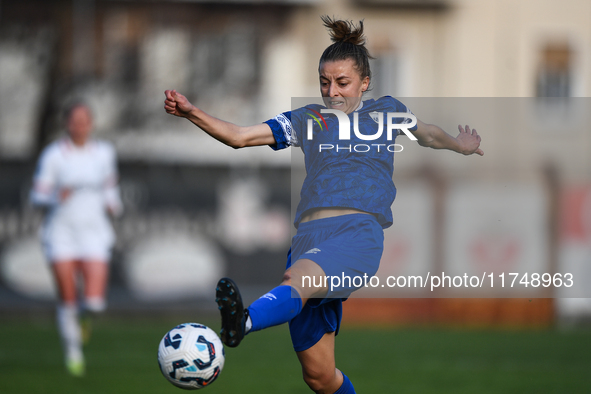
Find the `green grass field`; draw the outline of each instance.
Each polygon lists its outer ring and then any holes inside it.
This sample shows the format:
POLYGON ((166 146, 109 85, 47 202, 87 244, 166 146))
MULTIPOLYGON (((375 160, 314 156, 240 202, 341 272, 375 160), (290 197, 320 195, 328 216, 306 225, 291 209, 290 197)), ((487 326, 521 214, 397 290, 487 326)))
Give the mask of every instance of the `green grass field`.
MULTIPOLYGON (((377 329, 345 328, 337 338, 337 364, 353 381, 359 393, 591 393, 591 330, 492 331, 449 329, 377 329)), ((182 316, 173 318, 128 318, 106 317, 96 323, 92 339, 86 350, 88 372, 84 378, 72 378, 64 371, 57 332, 51 319, 2 318, 0 325, 0 394, 49 393, 53 394, 84 393, 179 393, 184 392, 169 384, 160 374, 156 359, 157 346, 164 333, 178 323, 193 319, 182 316)), ((292 350, 287 327, 283 326, 252 334, 237 349, 226 349, 226 365, 219 379, 205 391, 211 393, 310 393, 301 377, 299 364, 292 350)), ((205 318, 204 323, 217 329, 217 321, 205 318)))

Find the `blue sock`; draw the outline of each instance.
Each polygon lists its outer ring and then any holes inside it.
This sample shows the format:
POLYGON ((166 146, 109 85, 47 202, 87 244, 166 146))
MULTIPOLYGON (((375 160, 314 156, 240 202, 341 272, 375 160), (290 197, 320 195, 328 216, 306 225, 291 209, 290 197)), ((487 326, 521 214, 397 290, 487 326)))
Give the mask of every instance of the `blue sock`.
POLYGON ((356 393, 352 384, 348 377, 343 373, 343 382, 341 386, 334 394, 354 394, 356 393))
POLYGON ((273 326, 288 322, 301 312, 302 306, 302 301, 298 293, 290 286, 284 285, 275 288, 261 297, 250 305, 248 309, 252 324, 252 329, 248 332, 256 331, 273 326))

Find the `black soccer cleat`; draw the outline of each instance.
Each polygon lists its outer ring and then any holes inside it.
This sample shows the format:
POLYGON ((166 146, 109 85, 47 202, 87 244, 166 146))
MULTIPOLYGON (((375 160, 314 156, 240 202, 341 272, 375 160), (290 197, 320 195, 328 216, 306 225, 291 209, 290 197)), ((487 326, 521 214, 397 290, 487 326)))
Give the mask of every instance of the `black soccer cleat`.
POLYGON ((216 302, 220 311, 222 320, 222 326, 220 332, 220 336, 223 343, 229 347, 237 347, 244 337, 245 333, 245 326, 248 315, 248 311, 244 309, 241 296, 237 286, 234 281, 228 278, 223 278, 219 280, 216 289, 216 302))

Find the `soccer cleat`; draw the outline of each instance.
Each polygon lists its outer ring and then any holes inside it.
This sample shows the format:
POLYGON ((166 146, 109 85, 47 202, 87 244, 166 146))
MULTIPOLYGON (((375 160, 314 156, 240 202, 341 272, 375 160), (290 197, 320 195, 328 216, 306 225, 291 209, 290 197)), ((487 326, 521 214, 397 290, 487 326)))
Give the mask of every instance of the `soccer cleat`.
POLYGON ((216 288, 216 302, 220 311, 222 319, 222 326, 220 332, 220 336, 223 343, 229 347, 237 347, 244 337, 245 333, 245 324, 248 317, 248 311, 244 309, 242 299, 237 286, 231 279, 227 278, 220 279, 216 288))
POLYGON ((83 377, 85 374, 85 364, 83 360, 77 360, 69 359, 67 360, 66 361, 66 368, 70 375, 74 376, 75 377, 83 377))

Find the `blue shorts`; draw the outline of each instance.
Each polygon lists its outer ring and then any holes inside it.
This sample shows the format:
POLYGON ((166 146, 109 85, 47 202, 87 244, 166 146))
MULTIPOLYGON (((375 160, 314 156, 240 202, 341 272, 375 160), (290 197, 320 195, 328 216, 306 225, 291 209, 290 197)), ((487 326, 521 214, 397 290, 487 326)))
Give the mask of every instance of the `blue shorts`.
POLYGON ((374 216, 366 214, 352 214, 304 222, 299 225, 297 233, 292 240, 292 245, 288 255, 287 268, 300 259, 309 259, 318 264, 329 278, 328 294, 322 299, 310 299, 299 314, 289 323, 293 346, 296 351, 306 350, 318 342, 325 333, 334 332, 338 335, 342 314, 342 301, 346 300, 352 292, 361 287, 355 278, 371 277, 377 272, 383 250, 383 229, 374 216), (331 288, 330 283, 332 277, 340 279, 340 286, 331 288))

